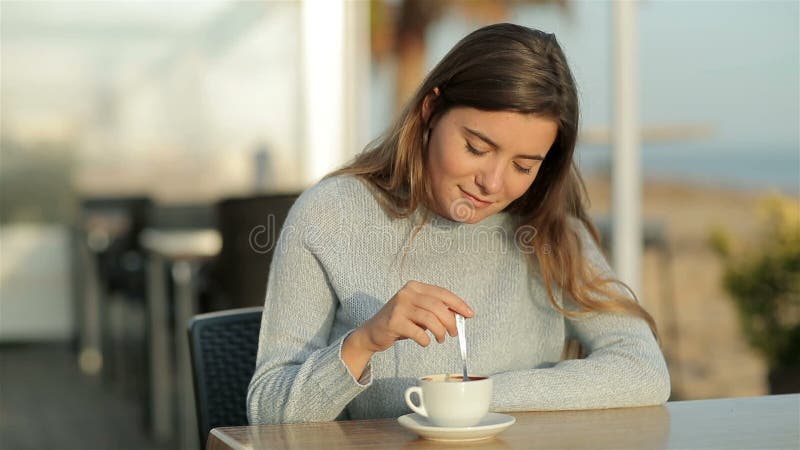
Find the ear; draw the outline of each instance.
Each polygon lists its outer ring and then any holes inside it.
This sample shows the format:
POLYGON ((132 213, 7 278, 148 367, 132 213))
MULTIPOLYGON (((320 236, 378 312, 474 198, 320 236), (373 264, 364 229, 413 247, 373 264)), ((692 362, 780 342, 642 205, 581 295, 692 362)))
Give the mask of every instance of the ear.
POLYGON ((431 93, 427 94, 423 100, 422 111, 422 117, 423 123, 427 124, 429 122, 432 111, 434 101, 437 99, 440 94, 440 91, 438 87, 434 87, 431 93))

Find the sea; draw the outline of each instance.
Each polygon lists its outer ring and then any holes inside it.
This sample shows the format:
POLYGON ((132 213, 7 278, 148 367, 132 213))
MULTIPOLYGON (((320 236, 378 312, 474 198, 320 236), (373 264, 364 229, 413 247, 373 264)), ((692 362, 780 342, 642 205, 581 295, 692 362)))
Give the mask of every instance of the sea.
MULTIPOLYGON (((641 149, 642 175, 645 182, 649 179, 669 180, 707 186, 713 186, 742 191, 774 191, 800 198, 800 149, 790 146, 778 147, 772 146, 761 148, 757 145, 748 146, 732 144, 728 146, 693 144, 644 144, 641 149)), ((601 174, 610 171, 612 156, 611 148, 598 146, 577 146, 576 151, 576 161, 582 172, 589 174, 601 174)))

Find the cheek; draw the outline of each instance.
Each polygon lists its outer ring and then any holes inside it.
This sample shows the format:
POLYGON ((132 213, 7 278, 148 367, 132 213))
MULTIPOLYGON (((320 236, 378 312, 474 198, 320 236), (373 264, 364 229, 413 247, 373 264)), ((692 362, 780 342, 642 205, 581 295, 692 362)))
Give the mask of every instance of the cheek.
POLYGON ((531 176, 530 178, 521 179, 519 175, 515 175, 516 180, 508 184, 508 195, 511 201, 513 201, 524 195, 532 185, 535 177, 531 176))
POLYGON ((473 162, 469 158, 466 152, 459 152, 457 148, 452 148, 444 153, 442 159, 442 166, 444 171, 451 177, 462 177, 470 174, 474 172, 473 162))
POLYGON ((429 158, 432 179, 436 181, 441 181, 450 178, 463 176, 470 173, 470 166, 464 155, 460 153, 452 145, 448 146, 443 142, 432 142, 429 158))

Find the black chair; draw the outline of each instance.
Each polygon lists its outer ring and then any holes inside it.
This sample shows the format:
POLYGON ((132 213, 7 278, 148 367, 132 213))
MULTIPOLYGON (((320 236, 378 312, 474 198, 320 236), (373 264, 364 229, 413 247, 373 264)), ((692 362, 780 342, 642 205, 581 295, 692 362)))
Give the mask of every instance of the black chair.
MULTIPOLYGON (((144 342, 144 301, 146 293, 145 254, 139 242, 139 238, 149 219, 153 206, 152 200, 145 196, 127 196, 123 197, 87 197, 81 200, 76 225, 78 242, 74 248, 80 253, 75 257, 80 263, 77 295, 75 303, 80 333, 80 347, 85 356, 95 350, 100 357, 103 379, 122 388, 124 394, 146 405, 146 350, 144 342), (96 301, 88 299, 90 285, 95 290, 97 297, 96 301), (99 336, 95 337, 93 330, 99 330, 99 336), (86 258, 78 256, 85 251, 86 258)), ((142 419, 146 424, 146 417, 143 413, 142 419)))
POLYGON ((80 207, 80 225, 90 248, 97 259, 98 275, 105 293, 121 293, 128 297, 144 297, 145 285, 142 257, 143 253, 139 241, 139 235, 146 225, 153 207, 152 200, 147 197, 103 197, 101 198, 87 198, 82 201, 80 207))
POLYGON ((207 438, 211 429, 223 426, 240 426, 248 424, 246 409, 246 398, 248 386, 254 372, 262 313, 262 307, 250 307, 197 315, 190 322, 188 326, 198 428, 201 448, 205 448, 207 438))
POLYGON ((295 193, 280 194, 281 193, 226 199, 219 202, 216 207, 218 228, 222 239, 222 246, 219 256, 203 272, 203 278, 209 282, 205 293, 201 288, 200 311, 207 312, 263 305, 271 262, 278 236, 289 211, 299 194, 295 193))
POLYGON ((153 209, 147 227, 162 230, 166 230, 179 229, 183 230, 190 229, 207 229, 216 228, 215 206, 210 203, 173 203, 171 204, 156 204, 153 209))

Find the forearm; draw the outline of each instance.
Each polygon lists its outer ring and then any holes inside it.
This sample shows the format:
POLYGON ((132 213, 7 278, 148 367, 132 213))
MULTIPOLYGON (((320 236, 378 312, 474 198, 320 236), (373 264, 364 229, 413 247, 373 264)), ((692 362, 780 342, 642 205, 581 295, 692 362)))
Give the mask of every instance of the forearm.
POLYGON ((670 394, 670 379, 666 364, 660 354, 643 354, 641 349, 620 345, 599 351, 584 359, 562 361, 554 367, 506 372, 494 375, 495 392, 491 406, 494 411, 562 410, 592 409, 657 405, 666 402, 670 394))
POLYGON ((364 336, 361 329, 357 327, 344 341, 341 350, 341 355, 342 359, 355 379, 360 379, 374 352, 367 350, 364 341, 364 336))
POLYGON ((352 399, 368 387, 370 379, 363 384, 352 377, 340 358, 343 342, 341 338, 329 346, 313 352, 300 364, 293 364, 290 356, 284 352, 277 352, 287 356, 266 359, 258 365, 255 376, 250 385, 248 398, 250 423, 273 423, 314 422, 334 420, 352 399))

